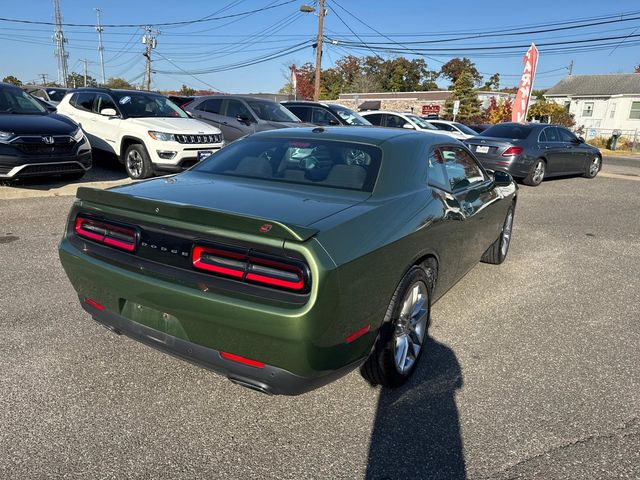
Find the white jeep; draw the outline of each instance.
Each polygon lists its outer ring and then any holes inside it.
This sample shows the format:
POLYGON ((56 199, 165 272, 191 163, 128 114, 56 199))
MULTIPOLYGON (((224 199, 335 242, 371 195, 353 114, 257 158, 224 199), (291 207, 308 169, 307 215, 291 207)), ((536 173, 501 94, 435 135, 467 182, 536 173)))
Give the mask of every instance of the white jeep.
POLYGON ((88 138, 92 148, 114 153, 124 165, 129 176, 133 179, 147 178, 158 172, 178 172, 190 167, 219 149, 224 145, 222 133, 218 128, 190 117, 180 108, 164 96, 150 92, 127 90, 115 90, 96 88, 74 90, 68 93, 57 107, 57 112, 70 118, 80 125, 88 138))

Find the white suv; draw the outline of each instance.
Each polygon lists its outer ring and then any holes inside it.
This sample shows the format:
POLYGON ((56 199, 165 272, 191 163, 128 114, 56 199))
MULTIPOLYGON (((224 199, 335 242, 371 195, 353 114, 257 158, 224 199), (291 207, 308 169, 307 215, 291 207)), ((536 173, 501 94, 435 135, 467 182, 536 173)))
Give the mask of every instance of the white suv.
POLYGON ((176 172, 186 169, 220 149, 224 144, 222 133, 218 128, 189 117, 184 111, 164 96, 149 92, 126 90, 92 89, 78 89, 68 93, 57 107, 57 112, 70 118, 81 126, 93 148, 116 154, 125 167, 129 176, 135 180, 150 177, 156 172, 176 172))

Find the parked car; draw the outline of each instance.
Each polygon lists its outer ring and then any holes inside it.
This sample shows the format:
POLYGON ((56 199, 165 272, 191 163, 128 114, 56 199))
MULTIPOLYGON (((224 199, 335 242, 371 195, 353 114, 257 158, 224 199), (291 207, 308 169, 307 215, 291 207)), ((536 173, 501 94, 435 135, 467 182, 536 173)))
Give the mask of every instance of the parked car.
POLYGON ((421 131, 428 131, 431 133, 444 135, 453 138, 449 133, 438 129, 417 115, 406 113, 401 113, 388 111, 374 110, 372 111, 362 112, 362 116, 366 119, 373 125, 394 128, 400 128, 411 129, 421 131))
POLYGON ((75 90, 66 95, 57 107, 59 113, 72 119, 80 125, 88 137, 93 148, 115 154, 124 165, 129 176, 133 179, 141 179, 149 177, 158 172, 174 172, 187 169, 219 149, 224 145, 222 134, 220 130, 203 122, 191 118, 181 109, 165 97, 155 93, 131 90, 117 90, 91 88, 75 90))
POLYGON ((370 383, 399 386, 415 371, 427 333, 431 306, 479 261, 498 264, 505 260, 511 239, 517 187, 508 173, 486 171, 460 142, 442 135, 366 127, 338 128, 313 127, 260 132, 234 142, 185 173, 108 189, 79 188, 59 250, 60 260, 84 308, 94 319, 116 332, 222 373, 234 382, 259 391, 278 394, 299 394, 330 382, 358 367, 370 383))
POLYGON ((509 122, 494 125, 482 132, 481 136, 472 137, 465 142, 486 168, 508 172, 515 178, 522 179, 526 185, 538 186, 544 178, 563 175, 580 174, 588 178, 594 178, 602 167, 602 154, 596 147, 586 144, 583 138, 577 136, 562 126, 536 123, 522 124, 509 122))
POLYGON ((306 101, 286 101, 281 103, 302 121, 320 126, 367 126, 372 124, 359 114, 350 109, 338 104, 306 101))
POLYGON ((488 128, 494 125, 495 124, 487 123, 483 123, 479 124, 472 124, 466 125, 473 130, 478 133, 481 133, 488 128))
POLYGON ((181 108, 190 103, 197 97, 193 96, 168 95, 167 98, 168 98, 175 104, 181 108))
POLYGON ((67 118, 48 111, 34 98, 16 86, 2 83, 0 87, 0 179, 14 179, 32 176, 42 176, 59 175, 76 178, 82 177, 92 164, 92 157, 90 145, 79 126, 67 118))
POLYGON ((429 123, 438 129, 446 132, 455 138, 460 140, 464 140, 478 134, 475 131, 463 124, 458 122, 431 119, 427 121, 429 123))
POLYGON ((291 127, 306 126, 293 114, 279 103, 264 99, 247 96, 226 95, 200 96, 184 108, 194 117, 202 120, 221 129, 227 142, 231 142, 246 135, 261 131, 291 127))
POLYGON ((58 104, 64 97, 69 90, 68 88, 58 87, 35 86, 33 85, 25 85, 21 87, 21 88, 28 93, 47 102, 53 106, 57 106, 58 104))

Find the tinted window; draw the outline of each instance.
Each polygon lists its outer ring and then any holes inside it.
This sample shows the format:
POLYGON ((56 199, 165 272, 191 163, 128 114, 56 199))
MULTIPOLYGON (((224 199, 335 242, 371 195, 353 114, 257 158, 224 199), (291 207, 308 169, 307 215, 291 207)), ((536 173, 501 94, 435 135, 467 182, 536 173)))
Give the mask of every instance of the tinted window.
POLYGON ((460 148, 454 147, 442 147, 441 152, 444 163, 449 186, 453 190, 464 188, 477 183, 483 182, 485 177, 482 171, 476 162, 467 152, 460 148))
POLYGON ((247 137, 229 145, 194 167, 194 171, 243 178, 256 178, 271 181, 368 191, 372 190, 379 170, 381 151, 375 146, 318 140, 267 139, 247 137))
POLYGON ((95 113, 99 113, 105 109, 112 109, 118 112, 118 108, 117 108, 115 103, 110 96, 103 94, 98 94, 97 99, 95 103, 95 113))
POLYGON ((386 117, 385 126, 393 128, 403 128, 403 126, 407 123, 409 123, 405 119, 399 116, 390 114, 386 114, 386 117))
POLYGON ((49 88, 46 90, 50 100, 57 102, 60 102, 63 98, 67 92, 67 90, 65 89, 49 88))
POLYGON ((228 117, 236 118, 240 116, 246 118, 250 120, 254 120, 253 116, 249 110, 241 101, 237 100, 229 99, 227 102, 226 111, 225 115, 228 117))
POLYGON ((40 90, 36 90, 29 92, 32 95, 39 98, 46 100, 48 100, 48 99, 45 94, 44 91, 40 90))
POLYGON ((79 93, 74 95, 75 99, 74 105, 78 108, 87 111, 92 111, 95 97, 95 93, 85 92, 87 93, 79 93))
POLYGON ((430 155, 428 159, 428 179, 429 183, 435 186, 445 189, 449 189, 448 182, 447 183, 444 167, 444 162, 442 156, 438 150, 434 150, 430 155))
POLYGON ((482 136, 511 139, 524 139, 528 137, 532 130, 532 127, 526 125, 508 124, 498 124, 488 128, 482 132, 482 136))
POLYGON ((453 127, 447 124, 439 123, 433 123, 431 124, 437 128, 437 129, 445 131, 451 131, 449 132, 456 131, 453 127))
POLYGON ((323 109, 319 108, 313 108, 312 112, 312 123, 320 125, 339 125, 340 123, 331 113, 323 109))
POLYGON ((477 135, 477 132, 465 125, 460 123, 454 123, 455 127, 462 132, 469 135, 477 135))
POLYGON ((258 118, 266 121, 279 122, 299 122, 299 119, 288 110, 280 104, 275 102, 265 100, 253 99, 248 99, 247 103, 258 118))
POLYGON ((560 140, 558 132, 556 127, 549 127, 544 129, 544 133, 546 137, 546 141, 549 142, 559 142, 560 140))
POLYGON ((210 99, 206 100, 195 107, 196 109, 205 111, 211 113, 217 114, 221 114, 222 108, 222 99, 210 99))
POLYGON ((371 115, 366 115, 366 119, 373 125, 382 126, 383 116, 382 114, 369 114, 371 115))
POLYGON ((286 108, 299 118, 302 122, 311 122, 310 112, 311 114, 311 108, 306 106, 293 106, 285 105, 286 108))
POLYGON ((577 138, 574 134, 567 130, 563 128, 557 128, 561 141, 566 142, 573 142, 577 140, 577 138))

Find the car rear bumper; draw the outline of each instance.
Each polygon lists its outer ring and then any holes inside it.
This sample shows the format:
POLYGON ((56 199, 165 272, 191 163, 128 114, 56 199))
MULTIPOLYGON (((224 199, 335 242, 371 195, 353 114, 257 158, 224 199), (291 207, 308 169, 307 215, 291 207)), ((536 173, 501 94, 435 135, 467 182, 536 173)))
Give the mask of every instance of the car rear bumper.
POLYGON ((532 162, 525 158, 517 157, 499 157, 495 158, 489 157, 484 157, 481 155, 476 155, 478 159, 485 169, 498 170, 506 172, 517 178, 523 178, 528 175, 532 167, 532 162))
POLYGON ((298 395, 322 386, 339 378, 358 366, 360 362, 343 367, 328 374, 316 377, 302 377, 283 369, 266 364, 260 367, 247 365, 223 358, 222 352, 176 337, 133 321, 116 314, 97 308, 88 302, 86 298, 79 294, 80 304, 92 317, 96 321, 114 333, 123 334, 142 343, 225 376, 234 383, 267 394, 298 395))

